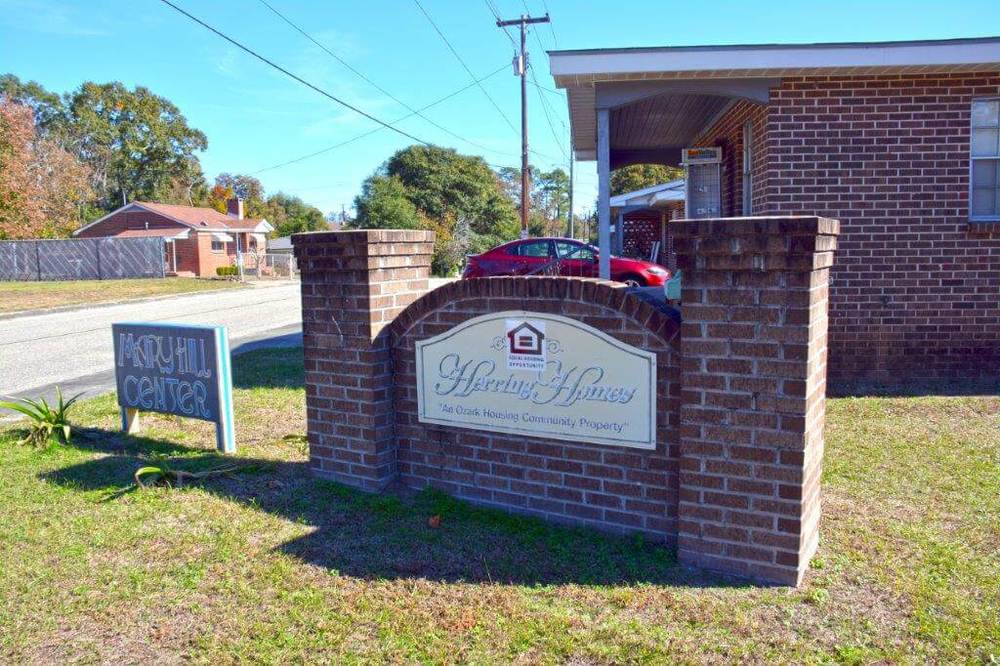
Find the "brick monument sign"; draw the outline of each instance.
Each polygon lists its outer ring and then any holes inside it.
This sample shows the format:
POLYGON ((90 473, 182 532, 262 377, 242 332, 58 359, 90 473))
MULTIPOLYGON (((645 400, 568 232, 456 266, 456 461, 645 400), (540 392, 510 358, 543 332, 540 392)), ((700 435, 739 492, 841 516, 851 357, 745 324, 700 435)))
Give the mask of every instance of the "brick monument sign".
POLYGON ((679 267, 684 271, 681 316, 646 303, 618 283, 580 278, 512 277, 459 280, 428 292, 432 232, 376 230, 298 234, 292 237, 301 274, 310 464, 315 473, 374 492, 396 483, 415 488, 432 486, 477 503, 618 532, 638 532, 677 548, 681 562, 768 583, 798 585, 817 544, 825 394, 828 277, 838 230, 837 221, 814 217, 778 217, 674 222, 679 267))

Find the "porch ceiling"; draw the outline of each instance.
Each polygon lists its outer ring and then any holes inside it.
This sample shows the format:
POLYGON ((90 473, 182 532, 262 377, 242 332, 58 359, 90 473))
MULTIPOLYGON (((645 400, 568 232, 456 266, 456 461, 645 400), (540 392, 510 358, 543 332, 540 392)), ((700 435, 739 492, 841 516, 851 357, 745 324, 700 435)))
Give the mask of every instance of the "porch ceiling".
POLYGON ((605 82, 592 86, 568 89, 573 119, 573 140, 576 158, 580 160, 596 160, 596 110, 603 107, 610 110, 609 134, 610 166, 616 168, 635 163, 678 164, 681 149, 692 145, 697 137, 736 99, 760 103, 768 102, 770 89, 780 83, 777 79, 755 78, 720 81, 673 81, 605 82))
POLYGON ((610 111, 610 159, 612 169, 638 162, 647 162, 675 164, 679 161, 681 149, 690 145, 711 119, 717 116, 730 102, 729 98, 719 96, 691 94, 668 94, 642 100, 610 111))
MULTIPOLYGON (((690 146, 701 132, 725 109, 731 104, 734 98, 720 95, 686 94, 663 94, 642 99, 610 110, 610 161, 612 169, 635 163, 658 163, 674 165, 680 161, 680 149, 690 146)), ((577 160, 596 160, 596 123, 578 123, 572 128, 577 160)), ((570 103, 575 102, 571 94, 570 103)))

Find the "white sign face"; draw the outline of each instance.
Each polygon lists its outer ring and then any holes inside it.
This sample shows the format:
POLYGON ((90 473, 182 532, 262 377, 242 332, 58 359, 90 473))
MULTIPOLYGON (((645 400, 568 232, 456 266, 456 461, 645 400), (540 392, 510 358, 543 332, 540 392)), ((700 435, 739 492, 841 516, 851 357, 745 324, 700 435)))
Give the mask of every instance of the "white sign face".
POLYGON ((480 316, 463 323, 442 334, 416 343, 418 410, 421 422, 473 429, 653 450, 656 444, 656 362, 654 353, 629 346, 582 322, 557 315, 518 311, 509 311, 480 316))

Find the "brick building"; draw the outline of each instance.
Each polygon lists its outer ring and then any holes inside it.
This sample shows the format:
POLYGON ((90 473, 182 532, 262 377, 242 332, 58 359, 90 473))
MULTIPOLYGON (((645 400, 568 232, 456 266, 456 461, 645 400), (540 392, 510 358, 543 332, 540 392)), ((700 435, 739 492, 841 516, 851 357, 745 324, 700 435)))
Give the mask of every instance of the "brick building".
POLYGON ((551 52, 549 65, 558 86, 567 90, 576 158, 598 161, 601 243, 612 244, 608 185, 610 169, 634 163, 678 164, 683 147, 721 146, 721 208, 723 216, 821 215, 841 220, 840 251, 830 279, 830 375, 834 378, 886 379, 997 376, 1000 369, 1000 38, 885 43, 607 49, 551 52))
POLYGON ((238 251, 246 253, 262 253, 266 250, 267 234, 274 229, 265 219, 249 219, 244 216, 242 200, 232 199, 227 202, 228 213, 224 214, 210 208, 135 201, 120 208, 76 231, 73 235, 82 238, 109 237, 163 237, 166 242, 165 262, 167 273, 183 276, 210 277, 216 275, 216 268, 234 265, 238 251))

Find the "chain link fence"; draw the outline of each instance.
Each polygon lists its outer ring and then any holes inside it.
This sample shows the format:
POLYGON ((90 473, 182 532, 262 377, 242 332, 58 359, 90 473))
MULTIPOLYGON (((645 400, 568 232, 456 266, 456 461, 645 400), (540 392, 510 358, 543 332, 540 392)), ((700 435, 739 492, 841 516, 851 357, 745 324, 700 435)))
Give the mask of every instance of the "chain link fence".
POLYGON ((147 238, 109 238, 0 241, 0 281, 43 281, 88 280, 165 277, 165 243, 163 237, 147 238))
POLYGON ((294 255, 290 253, 244 253, 243 258, 243 274, 245 279, 256 280, 279 279, 299 279, 299 270, 294 255))

